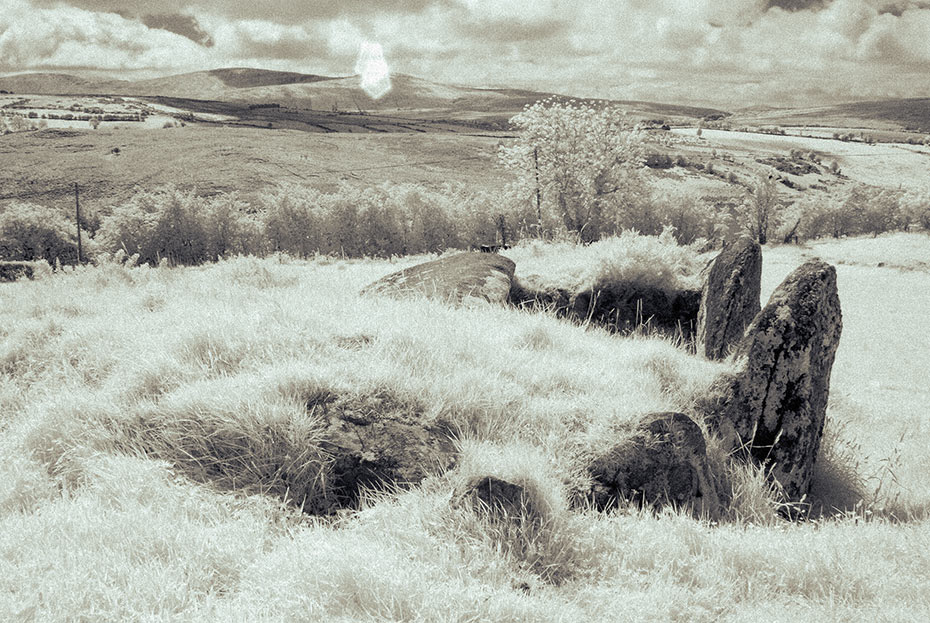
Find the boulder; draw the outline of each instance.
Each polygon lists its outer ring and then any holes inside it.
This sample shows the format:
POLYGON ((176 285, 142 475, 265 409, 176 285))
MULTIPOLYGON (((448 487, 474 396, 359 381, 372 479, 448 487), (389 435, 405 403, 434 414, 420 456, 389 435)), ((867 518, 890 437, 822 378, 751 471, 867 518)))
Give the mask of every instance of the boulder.
POLYGON ((511 302, 517 306, 552 311, 557 315, 578 322, 589 322, 613 332, 627 333, 635 331, 645 325, 665 335, 680 336, 686 340, 691 338, 697 317, 701 292, 685 289, 674 292, 637 283, 605 283, 577 292, 551 287, 538 287, 539 278, 532 276, 525 279, 515 280, 511 295, 511 302))
POLYGON ((736 373, 722 376, 715 381, 709 395, 699 401, 698 408, 705 413, 705 421, 735 449, 744 447, 755 461, 769 468, 789 501, 799 501, 809 492, 812 470, 818 454, 825 418, 831 371, 842 329, 842 320, 834 267, 819 260, 811 260, 794 270, 775 291, 767 304, 749 326, 734 352, 739 367, 736 373))
POLYGON ((726 246, 710 264, 702 291, 697 319, 696 344, 698 354, 710 359, 722 359, 728 354, 730 349, 742 339, 744 332, 760 310, 762 258, 760 245, 751 237, 745 236, 734 243, 726 246))
POLYGON ((466 252, 440 258, 390 274, 365 287, 361 292, 397 296, 420 295, 456 303, 480 300, 503 304, 509 300, 515 265, 513 261, 495 253, 466 252))
POLYGON ((677 507, 690 507, 699 514, 715 517, 719 514, 720 500, 707 463, 705 439, 699 426, 685 414, 673 412, 651 414, 645 417, 634 435, 593 458, 587 467, 593 481, 592 497, 596 507, 601 510, 613 507, 622 499, 658 507, 671 504, 677 507))
POLYGON ((425 407, 408 398, 401 398, 390 392, 382 391, 366 395, 356 396, 325 394, 316 397, 308 407, 310 414, 321 419, 322 426, 319 444, 323 455, 327 458, 323 475, 322 494, 316 499, 306 501, 307 511, 318 514, 325 514, 356 505, 361 488, 406 487, 417 485, 429 474, 444 471, 454 466, 457 455, 452 429, 446 422, 429 418, 425 407))

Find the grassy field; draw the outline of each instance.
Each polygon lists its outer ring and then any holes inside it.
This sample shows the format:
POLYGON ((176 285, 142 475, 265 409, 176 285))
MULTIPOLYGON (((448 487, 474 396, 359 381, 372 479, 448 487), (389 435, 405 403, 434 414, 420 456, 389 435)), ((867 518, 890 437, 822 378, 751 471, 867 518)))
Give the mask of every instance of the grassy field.
POLYGON ((84 130, 50 130, 10 134, 0 137, 0 160, 4 173, 0 182, 0 200, 18 198, 48 205, 58 202, 73 206, 73 183, 78 183, 89 208, 105 209, 131 195, 137 186, 149 189, 168 184, 204 195, 236 191, 249 195, 282 182, 309 184, 324 190, 333 190, 342 182, 363 187, 385 182, 414 182, 434 188, 450 180, 493 188, 504 183, 503 173, 497 169, 496 138, 436 133, 353 134, 343 133, 325 135, 292 130, 190 126, 150 130, 135 128, 84 130))
MULTIPOLYGON (((0 203, 17 199, 71 210, 74 184, 78 183, 84 208, 105 215, 139 188, 152 189, 169 184, 200 195, 237 192, 254 205, 255 196, 284 182, 308 185, 330 193, 343 184, 363 188, 387 182, 412 183, 435 189, 452 180, 464 186, 495 191, 504 188, 510 178, 498 161, 498 148, 514 139, 511 132, 485 130, 452 118, 484 113, 449 102, 427 114, 422 110, 390 110, 375 114, 341 114, 286 105, 279 108, 254 108, 250 101, 207 101, 173 98, 123 98, 10 95, 7 103, 33 102, 41 112, 52 105, 67 108, 72 100, 85 106, 153 112, 146 123, 104 123, 98 128, 53 128, 0 135, 0 203), (180 127, 178 118, 169 121, 173 128, 147 122, 190 113, 199 120, 180 127)), ((761 175, 774 175, 786 182, 778 188, 782 201, 830 202, 858 183, 898 190, 923 191, 930 171, 930 147, 897 143, 865 144, 818 138, 714 130, 685 127, 666 132, 656 130, 646 133, 646 149, 683 163, 670 168, 645 170, 656 200, 714 204, 738 201, 761 175), (804 154, 794 162, 817 171, 798 175, 785 173, 784 161, 792 151, 804 154), (828 169, 835 162, 841 173, 828 169)), ((673 114, 675 109, 632 107, 635 116, 673 114)), ((5 113, 24 112, 25 108, 11 108, 5 113)))
MULTIPOLYGON (((917 299, 930 288, 927 235, 900 235, 765 249, 763 296, 808 255, 836 262, 845 327, 833 372, 828 432, 815 492, 825 501, 852 507, 850 512, 800 524, 786 524, 776 517, 756 474, 732 482, 740 513, 715 525, 678 514, 568 512, 565 505, 566 454, 581 429, 591 436, 654 409, 681 409, 728 364, 702 362, 664 340, 616 337, 540 315, 482 306, 452 309, 430 301, 388 301, 358 297, 359 287, 423 258, 391 262, 239 258, 199 268, 131 268, 112 264, 0 286, 0 620, 316 621, 791 621, 802 620, 898 621, 930 618, 930 495, 924 437, 928 431, 926 369, 930 327, 917 299), (368 494, 359 511, 324 520, 300 515, 290 494, 269 481, 269 466, 303 461, 318 429, 306 410, 306 395, 326 389, 363 402, 376 394, 453 419, 463 431, 461 471, 437 475, 412 491, 368 494), (547 523, 533 530, 495 526, 453 504, 453 491, 468 473, 493 473, 525 480, 548 500, 547 523)), ((544 250, 516 249, 517 273, 544 250)))

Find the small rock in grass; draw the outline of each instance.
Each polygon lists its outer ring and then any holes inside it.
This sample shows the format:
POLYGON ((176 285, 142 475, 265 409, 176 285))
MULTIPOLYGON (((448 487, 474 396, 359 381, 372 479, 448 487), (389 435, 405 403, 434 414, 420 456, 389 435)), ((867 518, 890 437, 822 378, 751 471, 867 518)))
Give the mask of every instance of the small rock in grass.
POLYGON ((428 474, 447 470, 454 465, 457 455, 450 426, 427 416, 426 409, 415 400, 383 390, 358 396, 322 394, 307 405, 311 414, 321 418, 323 426, 320 447, 329 458, 324 474, 323 493, 320 499, 308 500, 308 510, 314 513, 325 514, 356 505, 362 488, 405 487, 418 485, 428 474))

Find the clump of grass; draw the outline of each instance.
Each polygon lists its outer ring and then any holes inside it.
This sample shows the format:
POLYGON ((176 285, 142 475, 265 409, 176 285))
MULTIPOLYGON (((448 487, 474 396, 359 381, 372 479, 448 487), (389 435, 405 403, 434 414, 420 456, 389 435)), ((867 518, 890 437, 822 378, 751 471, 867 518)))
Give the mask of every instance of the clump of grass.
POLYGON ((0 345, 0 373, 14 377, 35 378, 48 368, 52 357, 53 343, 62 334, 63 326, 57 319, 23 319, 11 326, 0 345))
POLYGON ((642 236, 630 231, 583 246, 562 242, 545 242, 536 240, 520 244, 504 253, 516 262, 518 277, 534 275, 534 285, 543 288, 559 288, 573 292, 602 288, 608 284, 622 283, 670 291, 700 288, 699 274, 702 264, 699 254, 691 247, 679 245, 669 229, 658 236, 642 236))
POLYGON ((115 419, 112 425, 120 431, 123 439, 120 445, 126 452, 143 454, 168 461, 182 473, 195 481, 209 483, 218 488, 249 494, 260 493, 275 497, 296 506, 311 505, 325 497, 325 471, 329 458, 321 448, 321 423, 302 406, 262 395, 251 397, 243 394, 235 379, 220 379, 186 386, 162 397, 158 403, 141 403, 123 418, 115 419))
POLYGON ((285 287, 296 285, 298 279, 296 274, 287 274, 278 266, 287 262, 282 255, 278 254, 273 257, 275 264, 261 260, 253 256, 241 256, 221 261, 219 267, 222 274, 230 276, 233 283, 237 285, 262 289, 285 287))

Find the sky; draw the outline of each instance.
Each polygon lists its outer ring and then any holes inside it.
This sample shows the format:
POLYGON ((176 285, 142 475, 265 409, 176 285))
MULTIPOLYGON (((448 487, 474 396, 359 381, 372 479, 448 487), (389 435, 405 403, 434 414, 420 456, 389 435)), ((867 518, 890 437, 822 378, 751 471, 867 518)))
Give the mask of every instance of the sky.
POLYGON ((119 77, 147 77, 226 67, 250 67, 339 76, 353 75, 361 51, 380 44, 389 70, 439 82, 486 87, 517 87, 579 96, 716 106, 727 109, 758 105, 803 106, 869 99, 930 96, 930 0, 535 0, 528 2, 501 0, 201 0, 0 0, 0 74, 28 71, 102 72, 119 77))

